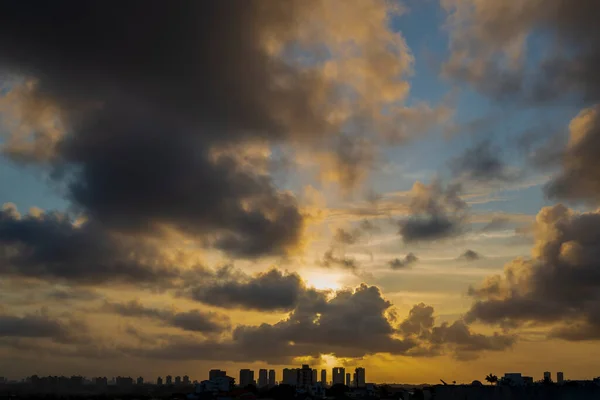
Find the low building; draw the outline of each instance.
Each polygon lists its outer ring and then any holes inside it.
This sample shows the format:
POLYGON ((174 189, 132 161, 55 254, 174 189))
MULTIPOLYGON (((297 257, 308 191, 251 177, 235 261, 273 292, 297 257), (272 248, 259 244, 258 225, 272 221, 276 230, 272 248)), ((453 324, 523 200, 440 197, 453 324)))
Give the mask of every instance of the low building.
POLYGON ((226 376, 217 376, 210 380, 205 380, 195 385, 195 393, 211 393, 215 394, 221 392, 228 392, 233 389, 234 379, 230 377, 226 376))

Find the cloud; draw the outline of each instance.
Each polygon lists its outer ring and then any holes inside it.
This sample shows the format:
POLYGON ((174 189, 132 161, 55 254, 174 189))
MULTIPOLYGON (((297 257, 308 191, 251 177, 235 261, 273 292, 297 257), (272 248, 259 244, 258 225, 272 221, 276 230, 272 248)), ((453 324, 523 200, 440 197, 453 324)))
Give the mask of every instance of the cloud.
POLYGON ((425 355, 433 346, 438 355, 447 350, 466 352, 474 356, 478 351, 504 349, 512 344, 511 340, 500 335, 488 336, 476 334, 460 323, 446 324, 434 327, 433 308, 423 305, 415 306, 406 320, 396 327, 393 306, 389 301, 383 298, 378 288, 363 284, 353 290, 347 289, 338 291, 328 298, 317 296, 299 303, 288 317, 274 324, 263 324, 256 326, 241 325, 235 328, 230 341, 199 341, 191 337, 173 336, 158 345, 134 347, 127 350, 130 354, 143 357, 194 360, 198 359, 246 361, 264 361, 272 363, 282 363, 291 362, 293 358, 304 356, 319 357, 322 353, 344 358, 362 357, 369 354, 386 353, 397 355, 425 355), (418 323, 422 328, 423 334, 415 327, 418 323), (397 337, 399 332, 405 337, 397 337))
POLYGON ((412 307, 407 317, 399 324, 398 331, 406 338, 410 338, 418 342, 419 346, 410 351, 420 355, 436 355, 449 350, 459 359, 474 358, 482 351, 499 351, 504 350, 512 346, 516 340, 515 335, 504 335, 497 333, 489 336, 472 332, 466 322, 462 320, 457 320, 451 323, 444 322, 435 327, 434 308, 421 303, 412 307))
POLYGON ((482 232, 490 232, 499 230, 503 229, 510 223, 510 219, 506 217, 498 216, 500 217, 492 217, 492 219, 483 227, 481 229, 482 232))
POLYGON ((52 299, 63 302, 66 301, 92 301, 98 299, 102 297, 100 294, 93 290, 85 288, 56 288, 49 292, 47 296, 52 299))
POLYGON ((474 261, 478 260, 483 257, 478 253, 477 252, 470 249, 467 249, 464 253, 459 256, 460 261, 461 260, 470 261, 474 261))
POLYGON ((451 55, 443 70, 445 75, 472 84, 481 91, 502 100, 518 98, 528 102, 550 102, 562 99, 573 93, 582 95, 584 99, 597 102, 600 95, 600 82, 596 73, 600 60, 600 36, 598 26, 592 16, 600 13, 600 4, 594 0, 582 0, 575 4, 558 0, 539 1, 529 0, 507 5, 490 0, 442 0, 442 5, 449 11, 448 22, 450 29, 450 45, 451 55), (528 40, 536 33, 536 46, 528 46, 528 40), (536 56, 526 50, 535 47, 536 56))
POLYGON ((600 106, 596 105, 580 112, 571 122, 569 126, 570 138, 561 158, 562 167, 558 174, 546 185, 545 190, 549 197, 573 201, 583 201, 597 205, 600 201, 600 162, 597 156, 600 149, 600 106))
POLYGON ((449 165, 454 175, 459 179, 463 180, 487 183, 491 181, 504 182, 510 182, 515 180, 519 177, 519 173, 512 169, 503 161, 499 155, 499 149, 493 148, 490 141, 483 141, 470 148, 467 148, 464 153, 450 161, 449 165))
POLYGON ((396 258, 388 262, 389 265, 392 270, 396 270, 408 268, 419 260, 417 256, 412 253, 408 253, 403 259, 396 258))
POLYGON ((0 48, 3 55, 0 67, 25 83, 22 91, 15 82, 20 110, 4 110, 25 124, 13 130, 21 138, 33 129, 48 130, 48 120, 56 119, 60 129, 52 134, 33 134, 23 149, 20 138, 6 152, 15 158, 39 161, 51 170, 51 176, 62 185, 74 207, 109 230, 140 235, 159 234, 166 226, 237 257, 255 258, 264 255, 288 255, 301 245, 305 220, 294 196, 277 188, 265 168, 274 146, 291 146, 319 157, 329 156, 343 186, 359 184, 373 164, 374 153, 367 140, 388 141, 404 111, 413 59, 401 34, 390 29, 389 19, 403 8, 386 1, 295 1, 287 8, 274 1, 250 0, 240 4, 192 2, 167 7, 158 1, 131 4, 115 10, 71 1, 30 13, 27 4, 11 4, 0 9, 0 48), (248 157, 246 149, 258 146, 266 151, 248 157), (371 132, 386 132, 380 137, 370 137, 371 132), (135 30, 129 21, 141 21, 135 30))
POLYGON ((478 286, 470 289, 469 294, 476 300, 466 316, 467 320, 475 320, 512 327, 531 322, 549 325, 554 328, 550 334, 572 340, 587 339, 600 339, 598 327, 600 326, 600 303, 597 293, 600 288, 600 273, 596 261, 600 251, 600 244, 597 240, 600 236, 600 212, 579 213, 560 205, 551 207, 545 207, 538 213, 534 230, 535 242, 531 258, 517 258, 505 266, 503 275, 494 275, 489 277, 478 286))
POLYGON ((21 317, 9 315, 0 315, 0 337, 49 337, 51 338, 67 336, 67 328, 61 323, 46 316, 36 315, 28 315, 21 317))
MULTIPOLYGON (((435 327, 432 307, 423 304, 415 306, 407 318, 398 324, 396 311, 391 302, 384 298, 377 287, 363 284, 357 287, 330 292, 311 292, 291 310, 289 314, 278 322, 255 325, 238 325, 230 331, 228 319, 222 316, 197 310, 185 312, 170 309, 147 307, 137 301, 127 303, 107 302, 97 311, 115 313, 128 318, 147 318, 189 331, 185 333, 144 333, 128 322, 125 330, 127 337, 114 336, 108 341, 102 337, 88 337, 84 340, 63 338, 45 347, 38 341, 2 343, 24 352, 51 354, 63 357, 84 357, 120 359, 127 356, 166 360, 226 360, 232 362, 262 361, 275 364, 289 363, 298 357, 319 357, 326 354, 341 358, 357 358, 380 353, 411 356, 427 356, 460 350, 472 356, 483 350, 499 350, 502 346, 494 344, 495 336, 478 335, 465 328, 459 333, 458 324, 442 324, 435 327)), ((51 329, 47 335, 55 334, 51 329)))
POLYGON ((167 283, 178 276, 178 271, 167 264, 157 249, 147 243, 125 236, 116 236, 108 232, 92 220, 75 226, 66 215, 50 212, 20 216, 13 207, 0 210, 0 274, 59 281, 66 281, 91 285, 109 282, 118 282, 138 284, 151 283, 167 283))
MULTIPOLYGON (((355 244, 359 240, 361 235, 361 231, 357 230, 350 232, 341 228, 338 228, 335 234, 333 239, 336 244, 345 245, 350 245, 355 244)), ((366 225, 367 229, 371 229, 370 225, 366 225)))
POLYGON ((50 316, 46 309, 42 309, 34 313, 30 313, 22 315, 13 315, 0 311, 0 338, 7 339, 6 343, 10 344, 23 339, 27 340, 27 343, 32 343, 40 339, 50 339, 52 342, 60 344, 77 344, 86 340, 88 333, 88 328, 85 321, 77 319, 71 314, 64 314, 59 318, 50 316))
POLYGON ((429 185, 425 185, 419 182, 415 183, 410 193, 411 200, 409 206, 411 217, 399 222, 400 228, 399 232, 406 243, 436 240, 458 235, 462 233, 464 220, 466 216, 467 205, 460 197, 461 185, 450 185, 444 188, 437 180, 429 185))
POLYGON ((117 314, 128 317, 141 317, 159 320, 167 325, 179 328, 188 331, 207 333, 219 333, 227 331, 231 328, 230 320, 227 316, 210 311, 193 310, 180 312, 174 310, 145 307, 141 302, 135 300, 125 303, 105 302, 100 310, 104 312, 108 312, 117 314))
POLYGON ((218 342, 212 341, 199 341, 190 337, 172 337, 160 346, 130 349, 129 351, 137 356, 156 358, 195 359, 215 359, 239 361, 261 360, 273 363, 291 362, 294 357, 313 356, 317 357, 321 354, 332 354, 338 357, 358 357, 379 352, 402 354, 412 346, 411 342, 399 339, 393 337, 394 328, 386 315, 393 305, 383 298, 378 288, 362 284, 354 290, 349 289, 337 291, 331 298, 316 294, 297 304, 288 317, 274 324, 265 323, 256 326, 240 325, 233 330, 231 340, 218 342))
POLYGON ((204 271, 200 276, 188 283, 182 293, 193 300, 207 304, 224 308, 238 308, 264 311, 291 310, 307 297, 319 295, 314 289, 308 287, 298 274, 285 272, 275 269, 271 269, 252 276, 236 270, 230 267, 224 267, 219 269, 213 274, 204 271))

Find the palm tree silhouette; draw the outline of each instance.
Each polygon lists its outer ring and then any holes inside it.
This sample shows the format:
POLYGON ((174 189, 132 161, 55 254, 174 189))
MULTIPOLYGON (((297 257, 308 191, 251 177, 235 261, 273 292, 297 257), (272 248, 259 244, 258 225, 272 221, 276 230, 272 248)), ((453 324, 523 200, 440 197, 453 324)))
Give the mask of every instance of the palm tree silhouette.
POLYGON ((490 374, 486 376, 485 380, 491 384, 497 384, 498 382, 498 377, 495 375, 490 373, 490 374))

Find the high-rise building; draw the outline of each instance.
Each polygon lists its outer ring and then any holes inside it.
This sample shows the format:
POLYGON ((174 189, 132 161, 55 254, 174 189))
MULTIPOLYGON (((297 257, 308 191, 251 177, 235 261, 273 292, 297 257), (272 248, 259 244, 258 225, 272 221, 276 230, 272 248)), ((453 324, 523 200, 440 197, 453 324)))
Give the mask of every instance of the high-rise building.
POLYGON ((183 378, 183 384, 185 385, 189 385, 190 383, 190 379, 188 375, 185 375, 183 378))
POLYGON ((362 388, 366 386, 366 378, 365 369, 361 367, 359 367, 355 369, 355 377, 354 379, 356 387, 362 388))
POLYGON ((176 376, 175 379, 175 383, 176 385, 180 385, 181 383, 181 378, 180 376, 176 376))
POLYGON ((557 383, 563 383, 564 381, 564 376, 563 372, 557 372, 557 383))
POLYGON ((268 373, 266 369, 261 369, 259 370, 258 383, 258 387, 261 388, 266 387, 268 383, 268 373))
POLYGON ((350 373, 346 373, 346 386, 350 387, 351 385, 351 375, 350 373))
POLYGON ((239 384, 241 387, 245 387, 249 385, 253 385, 255 383, 254 380, 254 371, 252 370, 247 369, 243 369, 241 370, 240 371, 240 379, 239 384))
POLYGON ((338 384, 344 384, 345 374, 345 369, 342 367, 334 367, 332 373, 332 383, 333 385, 338 384))
POLYGON ((322 369, 321 372, 321 382, 324 387, 327 383, 327 376, 326 369, 322 369))
POLYGON ((166 378, 166 383, 167 385, 171 385, 172 383, 172 377, 171 375, 167 375, 166 378))
POLYGON ((543 379, 549 381, 551 381, 551 372, 547 371, 546 370, 543 374, 543 379))
MULTIPOLYGON (((107 377, 96 377, 98 378, 94 378, 93 382, 97 385, 102 386, 107 386, 108 382, 108 381, 107 377)), ((33 378, 32 381, 33 383, 33 378)))
POLYGON ((141 376, 137 378, 136 383, 139 385, 143 385, 144 383, 144 381, 143 376, 142 378, 141 376))
POLYGON ((209 371, 209 380, 211 380, 211 381, 218 377, 226 377, 226 371, 224 371, 217 369, 213 369, 209 371))
POLYGON ((269 369, 268 380, 268 384, 270 387, 274 387, 276 383, 276 375, 275 370, 271 369, 270 371, 269 369))
POLYGON ((163 380, 162 377, 158 377, 156 382, 158 386, 161 386, 163 384, 163 380))
POLYGON ((130 377, 124 377, 118 376, 116 379, 116 385, 120 387, 128 387, 133 385, 133 379, 130 377))
POLYGON ((314 383, 318 382, 318 371, 317 369, 313 369, 312 372, 312 383, 314 383))
POLYGON ((282 383, 293 386, 296 386, 298 382, 298 369, 293 369, 286 368, 283 370, 282 383))
POLYGON ((303 364, 301 369, 298 370, 298 380, 297 385, 302 386, 307 386, 312 385, 313 381, 313 371, 308 364, 303 364))

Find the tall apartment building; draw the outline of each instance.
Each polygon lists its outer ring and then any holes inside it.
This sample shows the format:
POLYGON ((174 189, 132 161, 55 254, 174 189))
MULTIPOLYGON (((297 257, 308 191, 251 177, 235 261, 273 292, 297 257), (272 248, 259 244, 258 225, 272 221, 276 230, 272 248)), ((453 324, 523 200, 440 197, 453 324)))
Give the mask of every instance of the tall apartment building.
POLYGON ((324 387, 327 383, 327 374, 325 369, 322 369, 321 372, 321 383, 324 387))
POLYGON ((298 382, 298 369, 294 368, 285 368, 283 370, 282 383, 287 385, 296 386, 298 382))
POLYGON ((271 387, 275 386, 276 382, 276 375, 275 370, 271 369, 270 371, 269 369, 268 380, 268 385, 271 387))
POLYGON ((564 373, 562 372, 557 372, 557 381, 555 382, 559 383, 563 383, 564 381, 564 373))
POLYGON ((224 371, 217 369, 213 369, 209 371, 209 380, 211 380, 211 381, 218 377, 225 377, 226 375, 226 371, 224 371))
POLYGON ((355 373, 354 382, 357 388, 364 388, 366 385, 366 378, 365 369, 361 367, 359 367, 355 369, 355 373))
POLYGON ((346 386, 350 387, 351 385, 351 375, 350 373, 346 373, 346 386))
POLYGON ((338 384, 342 384, 342 386, 345 382, 344 380, 345 378, 345 369, 342 367, 334 367, 332 373, 332 383, 333 385, 338 384))
POLYGON ((261 388, 266 387, 268 384, 268 371, 265 369, 261 369, 259 370, 258 383, 258 387, 261 388))
POLYGON ((240 377, 239 384, 241 387, 245 387, 249 385, 254 384, 254 372, 253 370, 245 369, 241 369, 240 372, 240 377))
POLYGON ((298 380, 297 385, 300 386, 308 386, 312 384, 313 382, 313 371, 310 367, 309 365, 304 364, 301 369, 298 370, 298 380))

